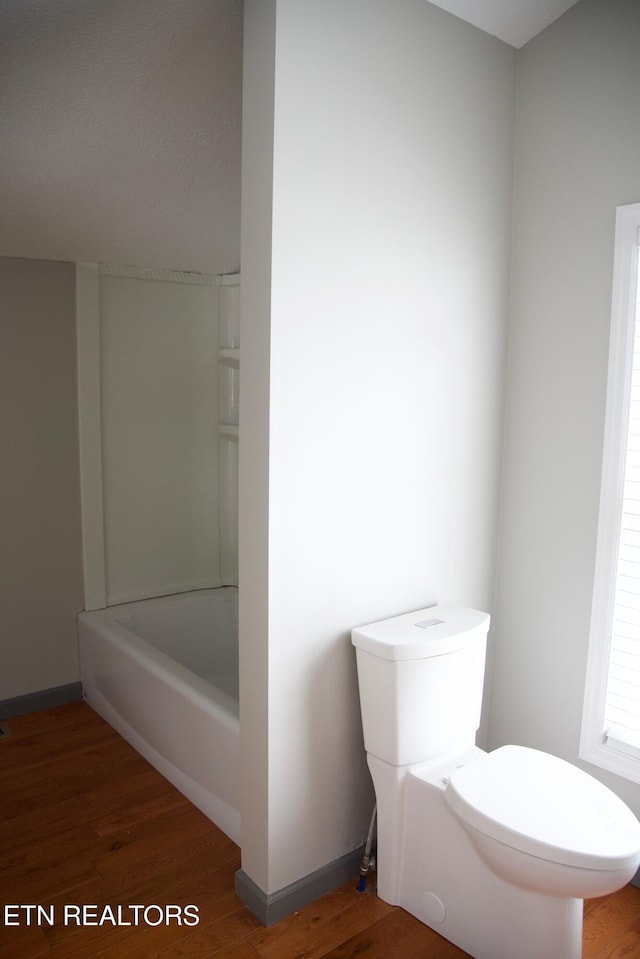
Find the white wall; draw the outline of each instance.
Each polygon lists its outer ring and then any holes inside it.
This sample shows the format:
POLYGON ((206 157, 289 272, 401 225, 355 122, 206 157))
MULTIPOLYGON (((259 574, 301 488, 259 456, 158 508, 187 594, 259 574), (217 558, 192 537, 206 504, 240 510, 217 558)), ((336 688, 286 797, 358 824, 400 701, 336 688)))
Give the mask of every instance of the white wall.
POLYGON ((0 300, 2 304, 2 346, 0 350, 0 434, 2 438, 2 467, 0 471, 0 506, 2 514, 0 541, 0 701, 75 682, 79 680, 76 617, 83 605, 78 454, 78 416, 75 379, 75 272, 73 264, 0 258, 0 300))
MULTIPOLYGON (((640 65, 637 48, 640 31, 640 5, 628 0, 584 0, 519 52, 514 264, 502 525, 497 600, 493 632, 495 650, 490 719, 490 744, 522 742, 577 762, 592 596, 599 498, 609 334, 615 207, 640 199, 640 130, 637 119, 640 96, 640 65)), ((640 815, 640 788, 590 767, 589 771, 610 783, 640 815)))
POLYGON ((242 793, 242 862, 244 870, 266 891, 269 853, 269 561, 269 421, 272 209, 276 0, 250 0, 245 4, 244 47, 241 254, 243 270, 241 298, 242 383, 240 393, 240 419, 243 435, 239 450, 239 659, 240 673, 242 793))
POLYGON ((245 9, 245 110, 249 124, 275 75, 274 121, 245 142, 243 245, 243 422, 241 512, 248 505, 250 474, 257 484, 259 505, 252 510, 261 552, 247 561, 249 518, 242 517, 241 566, 241 704, 244 759, 243 868, 265 892, 274 892, 352 849, 364 839, 373 797, 363 751, 350 627, 439 599, 490 608, 493 597, 510 243, 515 54, 512 49, 421 0, 397 3, 329 0, 249 0, 245 9), (263 349, 256 386, 247 385, 247 352, 254 336, 263 349), (268 334, 271 365, 267 412, 264 343, 268 334), (258 62, 266 64, 261 85, 254 82, 258 62), (269 427, 268 488, 264 431, 269 427), (257 416, 261 431, 244 429, 257 416))

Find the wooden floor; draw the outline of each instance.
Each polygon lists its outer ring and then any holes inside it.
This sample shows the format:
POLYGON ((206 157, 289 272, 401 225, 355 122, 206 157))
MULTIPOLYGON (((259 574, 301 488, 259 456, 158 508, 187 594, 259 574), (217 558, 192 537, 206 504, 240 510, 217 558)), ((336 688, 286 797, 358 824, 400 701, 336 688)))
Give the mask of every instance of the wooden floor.
MULTIPOLYGON (((13 735, 0 740, 0 956, 4 959, 305 959, 464 959, 465 954, 403 911, 379 901, 372 881, 362 895, 356 891, 357 878, 266 930, 233 894, 233 877, 240 864, 239 850, 82 702, 8 720, 13 735), (117 905, 124 907, 120 919, 131 922, 130 905, 159 906, 147 913, 154 923, 169 904, 180 910, 191 903, 198 907, 199 925, 116 925, 107 917, 102 925, 63 924, 64 906, 92 905, 87 917, 96 923, 108 905, 117 923, 117 905), (53 926, 31 913, 32 925, 25 923, 30 910, 5 911, 5 906, 44 906, 54 918, 53 926)), ((585 904, 584 959, 640 959, 640 889, 628 886, 616 895, 585 904)))

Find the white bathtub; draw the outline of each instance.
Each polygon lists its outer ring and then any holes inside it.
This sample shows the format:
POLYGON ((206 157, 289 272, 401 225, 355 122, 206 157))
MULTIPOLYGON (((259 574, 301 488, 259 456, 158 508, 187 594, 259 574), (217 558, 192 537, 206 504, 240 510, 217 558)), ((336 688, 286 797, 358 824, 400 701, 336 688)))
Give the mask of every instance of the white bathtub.
POLYGON ((239 783, 238 653, 237 642, 237 588, 223 587, 115 606, 103 610, 81 613, 78 620, 82 686, 85 700, 138 751, 235 842, 240 842, 239 783))

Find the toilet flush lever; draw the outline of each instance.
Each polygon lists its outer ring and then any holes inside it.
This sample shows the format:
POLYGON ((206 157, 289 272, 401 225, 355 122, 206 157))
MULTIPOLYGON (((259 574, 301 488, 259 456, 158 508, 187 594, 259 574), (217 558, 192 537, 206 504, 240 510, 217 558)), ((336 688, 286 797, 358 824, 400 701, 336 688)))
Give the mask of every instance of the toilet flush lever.
POLYGON ((424 629, 443 624, 444 621, 440 620, 436 618, 424 620, 415 623, 416 626, 424 629))

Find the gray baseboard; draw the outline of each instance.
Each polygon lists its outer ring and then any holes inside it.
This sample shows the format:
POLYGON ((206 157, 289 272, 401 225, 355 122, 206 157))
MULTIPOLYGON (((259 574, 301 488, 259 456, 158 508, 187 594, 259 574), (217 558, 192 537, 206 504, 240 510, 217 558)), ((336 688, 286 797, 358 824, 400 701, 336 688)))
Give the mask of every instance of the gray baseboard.
POLYGON ((17 716, 82 699, 82 686, 79 681, 69 684, 39 691, 21 696, 0 701, 0 719, 8 719, 17 716))
POLYGON ((242 869, 235 873, 235 890, 237 895, 256 917, 266 926, 271 925, 352 878, 355 890, 358 883, 360 866, 364 852, 364 846, 324 866, 312 873, 272 894, 266 894, 242 869))
MULTIPOLYGON (((352 878, 356 889, 359 879, 359 870, 364 852, 363 846, 275 893, 267 894, 242 870, 238 870, 235 875, 235 892, 245 905, 265 926, 269 926, 299 909, 352 878)), ((631 883, 640 888, 640 868, 631 883)))

